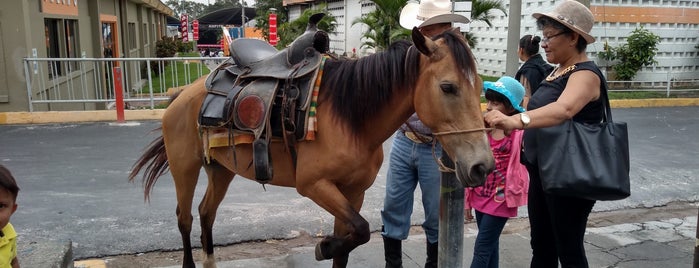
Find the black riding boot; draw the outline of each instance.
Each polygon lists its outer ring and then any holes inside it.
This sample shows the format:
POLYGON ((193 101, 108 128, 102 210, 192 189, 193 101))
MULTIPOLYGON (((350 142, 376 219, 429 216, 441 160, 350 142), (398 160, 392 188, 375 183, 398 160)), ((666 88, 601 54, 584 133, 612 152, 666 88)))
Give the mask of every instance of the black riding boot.
POLYGON ((438 242, 432 243, 426 242, 426 250, 427 256, 425 266, 425 268, 437 268, 438 266, 438 242))
POLYGON ((402 268, 402 241, 383 236, 385 256, 386 268, 402 268))

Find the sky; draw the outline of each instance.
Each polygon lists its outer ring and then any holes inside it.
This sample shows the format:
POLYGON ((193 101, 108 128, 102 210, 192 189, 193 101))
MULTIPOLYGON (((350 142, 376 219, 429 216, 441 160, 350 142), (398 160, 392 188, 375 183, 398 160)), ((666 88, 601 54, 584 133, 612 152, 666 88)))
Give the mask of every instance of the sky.
MULTIPOLYGON (((186 1, 191 1, 200 3, 205 4, 211 4, 215 2, 215 0, 188 0, 186 1)), ((247 6, 253 6, 255 2, 255 0, 245 0, 245 1, 247 4, 247 6)))

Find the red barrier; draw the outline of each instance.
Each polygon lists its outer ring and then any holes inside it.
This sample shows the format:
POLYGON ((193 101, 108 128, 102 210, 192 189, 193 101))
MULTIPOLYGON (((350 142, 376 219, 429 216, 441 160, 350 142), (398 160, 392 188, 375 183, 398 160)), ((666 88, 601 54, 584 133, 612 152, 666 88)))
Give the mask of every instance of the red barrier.
POLYGON ((277 15, 274 13, 270 13, 269 16, 269 43, 275 47, 278 41, 277 32, 277 15))
POLYGON ((125 109, 124 101, 124 97, 122 83, 122 72, 120 67, 113 67, 113 76, 116 107, 117 119, 117 123, 124 123, 125 121, 124 109, 125 109))

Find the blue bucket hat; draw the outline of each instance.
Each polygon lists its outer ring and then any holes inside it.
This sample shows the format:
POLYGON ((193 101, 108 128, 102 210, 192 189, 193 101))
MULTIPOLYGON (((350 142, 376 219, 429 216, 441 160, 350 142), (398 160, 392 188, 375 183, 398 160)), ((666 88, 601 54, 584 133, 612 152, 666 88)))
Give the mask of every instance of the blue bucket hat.
POLYGON ((507 98, 515 109, 520 112, 524 112, 526 110, 520 106, 521 103, 525 94, 525 90, 521 83, 515 79, 511 77, 507 76, 503 76, 495 82, 488 81, 484 82, 484 92, 491 90, 501 94, 507 98))

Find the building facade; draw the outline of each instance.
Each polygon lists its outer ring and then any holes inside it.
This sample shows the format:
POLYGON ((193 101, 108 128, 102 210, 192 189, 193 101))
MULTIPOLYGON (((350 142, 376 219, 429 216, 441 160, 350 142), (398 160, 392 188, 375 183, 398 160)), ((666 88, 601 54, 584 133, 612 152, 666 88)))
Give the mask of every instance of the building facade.
MULTIPOLYGON (((644 67, 634 79, 638 81, 662 81, 688 79, 699 77, 699 38, 699 1, 691 0, 591 0, 589 6, 595 17, 592 34, 598 41, 587 48, 588 55, 602 67, 611 64, 597 59, 598 52, 603 51, 605 42, 614 47, 626 43, 626 39, 635 28, 642 27, 660 36, 659 50, 655 58, 659 62, 654 66, 644 67)), ((330 0, 325 1, 298 0, 285 1, 290 20, 296 18, 306 8, 322 3, 326 3, 331 14, 335 16, 338 22, 337 34, 331 35, 331 49, 336 53, 341 54, 356 48, 360 56, 373 51, 364 49, 360 50, 362 33, 367 30, 365 24, 350 25, 356 18, 374 10, 375 6, 372 1, 330 0)), ((492 76, 500 76, 505 74, 507 49, 508 17, 501 12, 495 10, 491 28, 483 22, 471 22, 469 31, 476 36, 478 43, 474 49, 479 65, 479 73, 492 76)), ((504 0, 503 4, 508 11, 510 3, 521 3, 521 11, 520 36, 531 34, 541 35, 531 14, 535 12, 549 11, 553 9, 557 1, 528 0, 512 1, 504 0)))
MULTIPOLYGON (((90 76, 85 73, 94 72, 95 66, 86 66, 74 63, 56 64, 37 64, 34 69, 25 74, 23 58, 82 58, 155 57, 155 42, 166 34, 166 18, 174 14, 171 9, 158 0, 13 0, 0 2, 0 70, 0 112, 28 110, 29 96, 45 93, 48 89, 40 87, 38 83, 33 85, 31 94, 27 92, 27 79, 48 81, 52 87, 59 88, 64 84, 84 83, 90 85, 96 81, 82 81, 90 76)), ((71 104, 66 104, 66 109, 70 109, 71 104)))

